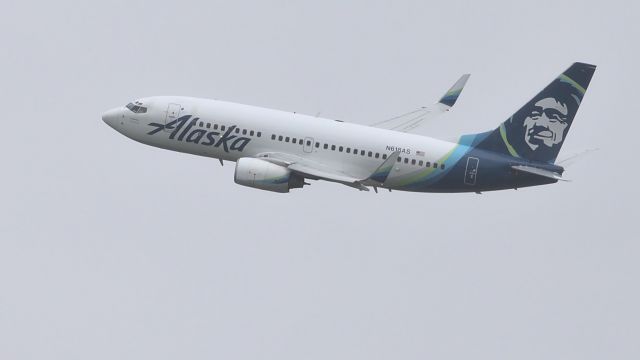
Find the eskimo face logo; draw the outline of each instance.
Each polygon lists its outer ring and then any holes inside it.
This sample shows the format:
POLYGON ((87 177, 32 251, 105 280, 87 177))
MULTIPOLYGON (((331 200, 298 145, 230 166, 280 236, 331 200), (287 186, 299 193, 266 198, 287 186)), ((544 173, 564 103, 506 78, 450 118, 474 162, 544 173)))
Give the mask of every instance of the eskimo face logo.
POLYGON ((242 151, 252 138, 231 135, 236 128, 236 125, 228 127, 224 135, 217 131, 208 131, 204 129, 193 129, 200 118, 195 117, 191 119, 192 115, 185 115, 175 120, 165 124, 155 123, 151 123, 148 125, 155 128, 147 133, 149 135, 154 135, 159 133, 164 130, 173 130, 170 134, 168 138, 176 141, 199 144, 205 146, 221 147, 225 152, 236 151, 242 151))
POLYGON ((536 150, 540 146, 551 147, 562 142, 564 138, 565 131, 568 126, 567 120, 569 111, 567 105, 552 97, 548 97, 540 100, 535 103, 531 111, 524 120, 523 125, 525 129, 524 135, 524 139, 526 143, 532 150, 536 150))

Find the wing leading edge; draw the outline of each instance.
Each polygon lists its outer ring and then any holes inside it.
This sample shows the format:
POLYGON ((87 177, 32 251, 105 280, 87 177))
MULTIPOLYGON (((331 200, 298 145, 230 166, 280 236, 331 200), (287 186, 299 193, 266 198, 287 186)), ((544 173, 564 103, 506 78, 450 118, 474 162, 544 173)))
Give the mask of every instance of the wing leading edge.
POLYGON ((398 150, 389 155, 375 171, 366 177, 362 177, 354 176, 332 168, 311 160, 284 153, 267 153, 259 154, 260 159, 267 160, 282 166, 286 167, 290 170, 308 179, 329 181, 339 183, 364 191, 369 191, 368 186, 379 186, 383 185, 390 173, 400 153, 398 150))

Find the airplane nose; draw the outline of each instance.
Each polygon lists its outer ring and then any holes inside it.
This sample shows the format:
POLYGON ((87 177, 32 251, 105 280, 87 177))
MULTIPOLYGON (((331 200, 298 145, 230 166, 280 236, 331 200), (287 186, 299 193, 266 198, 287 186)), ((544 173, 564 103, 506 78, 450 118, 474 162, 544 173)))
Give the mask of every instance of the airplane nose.
POLYGON ((105 112, 102 116, 102 120, 107 124, 112 127, 114 127, 121 116, 121 109, 119 108, 115 108, 105 112))

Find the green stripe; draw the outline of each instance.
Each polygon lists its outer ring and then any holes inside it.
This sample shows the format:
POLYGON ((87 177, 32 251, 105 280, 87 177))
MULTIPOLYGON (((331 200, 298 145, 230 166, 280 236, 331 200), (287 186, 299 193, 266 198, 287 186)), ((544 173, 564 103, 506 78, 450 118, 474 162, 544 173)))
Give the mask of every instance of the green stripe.
POLYGON ((499 129, 501 137, 507 148, 510 154, 515 157, 520 157, 516 150, 513 147, 508 141, 504 123, 500 125, 499 129))
MULTIPOLYGON (((405 175, 405 178, 399 180, 399 185, 402 186, 412 185, 427 178, 438 169, 431 167, 427 169, 423 169, 417 172, 411 174, 405 175)), ((446 162, 451 155, 452 155, 459 145, 458 144, 440 158, 434 161, 441 164, 446 162)))
POLYGON ((581 86, 575 81, 564 74, 561 74, 558 79, 561 81, 568 83, 578 90, 583 95, 585 94, 586 90, 586 89, 581 86))

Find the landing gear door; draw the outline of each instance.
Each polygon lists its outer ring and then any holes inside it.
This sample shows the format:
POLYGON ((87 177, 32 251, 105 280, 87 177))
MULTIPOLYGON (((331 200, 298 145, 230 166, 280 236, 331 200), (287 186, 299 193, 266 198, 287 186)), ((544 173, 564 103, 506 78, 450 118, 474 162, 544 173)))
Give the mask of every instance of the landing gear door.
POLYGON ((479 159, 474 157, 468 157, 466 167, 464 183, 467 185, 475 186, 477 179, 477 175, 479 164, 479 159))
POLYGON ((172 103, 170 104, 169 104, 166 112, 165 123, 165 129, 163 130, 170 132, 176 127, 174 126, 169 126, 170 123, 178 118, 182 109, 180 104, 176 104, 172 103))

